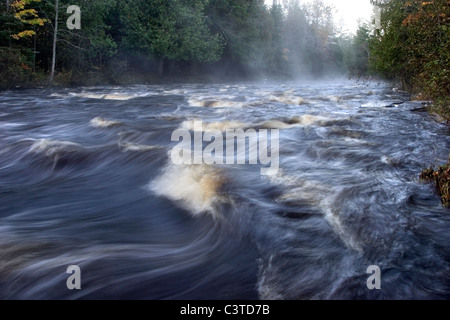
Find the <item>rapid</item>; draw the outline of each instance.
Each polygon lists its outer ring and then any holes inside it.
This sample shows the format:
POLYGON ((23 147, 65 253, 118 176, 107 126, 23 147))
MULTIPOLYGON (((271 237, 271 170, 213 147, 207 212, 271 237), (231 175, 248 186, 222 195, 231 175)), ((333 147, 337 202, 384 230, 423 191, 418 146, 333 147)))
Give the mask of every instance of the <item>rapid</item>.
POLYGON ((449 129, 422 110, 424 103, 410 100, 407 94, 382 82, 361 83, 343 80, 312 82, 249 82, 222 84, 185 84, 51 88, 0 92, 0 299, 450 299, 450 215, 430 185, 418 181, 421 169, 447 161, 450 144, 449 129), (249 129, 279 129, 279 169, 271 175, 260 175, 260 165, 174 164, 169 155, 176 142, 171 141, 171 134, 179 128, 193 130, 194 121, 202 121, 206 130, 249 129), (81 270, 81 290, 68 290, 66 268, 77 264, 81 270), (377 265, 381 271, 381 290, 369 290, 367 267, 377 265))

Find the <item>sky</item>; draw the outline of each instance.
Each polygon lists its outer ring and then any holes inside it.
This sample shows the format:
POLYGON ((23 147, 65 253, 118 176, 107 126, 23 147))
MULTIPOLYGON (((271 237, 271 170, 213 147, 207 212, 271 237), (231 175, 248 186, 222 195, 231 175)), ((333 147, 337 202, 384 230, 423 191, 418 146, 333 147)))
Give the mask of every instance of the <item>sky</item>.
POLYGON ((338 26, 342 20, 344 25, 350 32, 355 33, 357 29, 359 19, 366 20, 370 20, 373 13, 373 7, 370 3, 370 0, 323 0, 327 3, 335 6, 337 10, 337 18, 336 16, 338 26))
MULTIPOLYGON (((343 25, 344 29, 345 29, 352 33, 356 33, 357 28, 359 19, 366 20, 370 20, 371 16, 373 12, 373 8, 369 0, 322 0, 326 3, 334 6, 337 10, 336 15, 336 22, 338 26, 343 25)), ((271 5, 274 0, 266 0, 266 3, 271 5)), ((300 0, 301 3, 303 3, 314 0, 300 0)))

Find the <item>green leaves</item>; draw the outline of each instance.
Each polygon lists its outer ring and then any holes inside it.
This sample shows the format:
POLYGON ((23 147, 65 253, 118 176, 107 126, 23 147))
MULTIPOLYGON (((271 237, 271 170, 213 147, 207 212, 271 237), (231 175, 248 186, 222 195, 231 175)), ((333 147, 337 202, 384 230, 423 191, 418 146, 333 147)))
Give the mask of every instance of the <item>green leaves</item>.
POLYGON ((150 57, 161 58, 178 61, 211 62, 219 60, 224 46, 223 38, 217 33, 213 33, 207 26, 204 12, 207 0, 170 0, 166 1, 158 0, 152 1, 134 0, 132 1, 121 1, 121 22, 126 28, 122 29, 125 35, 123 42, 126 48, 139 51, 150 57))
MULTIPOLYGON (((399 77, 415 91, 421 93, 422 98, 447 101, 447 109, 450 92, 449 72, 447 67, 450 62, 450 4, 448 0, 437 0, 425 2, 417 0, 388 1, 375 1, 383 7, 382 21, 383 29, 381 35, 371 41, 371 51, 372 55, 371 64, 372 69, 386 76, 393 77, 399 77)), ((446 113, 449 111, 442 110, 446 113)))
MULTIPOLYGON (((45 26, 43 25, 50 20, 43 18, 42 19, 39 15, 38 11, 34 8, 28 8, 29 5, 36 3, 41 2, 41 0, 16 0, 10 5, 14 12, 14 17, 23 23, 28 25, 37 26, 45 26)), ((27 29, 20 32, 16 34, 10 35, 16 40, 20 40, 18 39, 30 37, 36 35, 35 30, 31 30, 27 29)))

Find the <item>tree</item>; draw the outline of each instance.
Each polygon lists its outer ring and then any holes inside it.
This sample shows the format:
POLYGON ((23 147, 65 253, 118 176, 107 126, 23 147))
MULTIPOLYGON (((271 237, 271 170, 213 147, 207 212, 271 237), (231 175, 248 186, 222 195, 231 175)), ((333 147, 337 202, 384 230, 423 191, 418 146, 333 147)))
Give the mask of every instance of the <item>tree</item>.
POLYGON ((423 1, 415 0, 408 1, 404 0, 400 1, 379 0, 373 2, 382 8, 382 28, 376 37, 371 42, 371 55, 370 64, 372 69, 384 76, 400 79, 406 88, 422 94, 422 98, 435 100, 440 107, 440 112, 450 118, 448 102, 450 94, 450 72, 449 68, 450 62, 450 0, 423 1))
POLYGON ((268 41, 268 45, 269 45, 267 49, 268 53, 267 61, 268 70, 269 74, 273 74, 284 75, 287 73, 289 60, 288 51, 285 44, 285 33, 284 35, 285 18, 283 8, 281 4, 279 4, 275 1, 270 9, 270 41, 268 41))
POLYGON ((380 0, 372 2, 379 7, 381 11, 381 28, 378 32, 378 36, 373 39, 370 43, 371 58, 370 63, 371 69, 390 79, 399 78, 406 84, 409 80, 410 75, 408 70, 404 68, 406 61, 405 47, 404 44, 407 39, 406 29, 402 28, 402 23, 407 15, 405 6, 406 0, 395 1, 385 0, 380 0))
POLYGON ((210 4, 207 11, 213 28, 219 31, 225 41, 224 53, 221 60, 221 64, 227 72, 242 75, 247 75, 257 73, 264 73, 273 53, 270 53, 272 45, 277 37, 274 33, 274 26, 279 23, 279 19, 274 17, 279 13, 274 11, 270 12, 265 5, 264 1, 260 0, 248 1, 226 0, 211 0, 210 4))
POLYGON ((306 14, 306 18, 308 22, 308 30, 306 36, 306 43, 305 53, 313 75, 321 76, 328 68, 330 66, 328 62, 330 57, 329 53, 330 43, 335 34, 335 28, 332 13, 332 7, 326 4, 321 0, 315 0, 313 3, 304 5, 304 9, 306 14))
POLYGON ((284 29, 287 52, 287 56, 291 72, 295 76, 300 76, 307 72, 307 63, 305 55, 305 50, 307 38, 308 24, 306 13, 298 1, 293 1, 287 6, 287 10, 284 29))
POLYGON ((219 34, 211 32, 206 23, 204 11, 209 0, 156 0, 151 2, 142 0, 120 1, 121 23, 127 28, 123 30, 123 44, 125 48, 145 55, 150 58, 160 59, 160 76, 163 72, 164 60, 177 61, 184 61, 194 63, 207 63, 219 60, 223 49, 223 40, 219 34))
MULTIPOLYGON (((96 0, 84 1, 79 1, 69 0, 63 7, 62 12, 66 12, 68 4, 74 4, 79 6, 82 11, 82 25, 81 29, 70 30, 66 28, 59 29, 59 56, 62 60, 60 66, 61 67, 68 70, 73 70, 72 75, 90 74, 94 70, 100 71, 104 69, 108 62, 117 52, 117 44, 110 33, 111 27, 111 16, 116 8, 117 1, 113 0, 95 1, 96 0)), ((66 15, 63 19, 67 19, 66 15)))
POLYGON ((351 74, 358 77, 362 76, 366 76, 368 73, 368 67, 370 55, 369 44, 370 34, 370 30, 366 24, 361 24, 358 28, 355 36, 353 39, 351 47, 351 55, 350 60, 348 63, 348 67, 351 74))
MULTIPOLYGON (((10 5, 13 9, 14 13, 14 17, 26 25, 37 26, 43 26, 48 20, 44 18, 39 17, 38 11, 34 8, 29 8, 30 5, 40 2, 42 0, 16 0, 10 5)), ((34 36, 36 35, 36 31, 29 29, 20 32, 11 36, 15 39, 18 40, 22 38, 34 36)), ((7 2, 7 7, 9 10, 9 6, 7 2)))
POLYGON ((50 78, 50 83, 53 83, 55 73, 56 61, 56 49, 57 41, 58 27, 59 7, 59 0, 55 0, 55 14, 54 27, 53 34, 52 55, 52 60, 50 78))

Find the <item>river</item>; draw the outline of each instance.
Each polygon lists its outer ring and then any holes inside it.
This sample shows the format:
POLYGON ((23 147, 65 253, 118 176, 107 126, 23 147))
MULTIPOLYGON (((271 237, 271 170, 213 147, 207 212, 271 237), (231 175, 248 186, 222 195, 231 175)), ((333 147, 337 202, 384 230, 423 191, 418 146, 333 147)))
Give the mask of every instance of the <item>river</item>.
POLYGON ((338 80, 313 82, 140 85, 115 87, 48 88, 0 92, 0 299, 375 299, 450 299, 450 216, 431 186, 418 180, 421 169, 447 161, 450 138, 448 128, 420 109, 423 103, 410 101, 407 94, 384 83, 338 80), (170 153, 177 144, 170 136, 179 128, 191 133, 200 120, 204 131, 221 132, 232 129, 279 130, 279 166, 269 174, 261 174, 262 164, 174 164, 170 153), (81 289, 68 290, 68 268, 72 265, 79 266, 81 289), (368 266, 378 266, 380 289, 368 288, 368 266))

